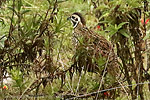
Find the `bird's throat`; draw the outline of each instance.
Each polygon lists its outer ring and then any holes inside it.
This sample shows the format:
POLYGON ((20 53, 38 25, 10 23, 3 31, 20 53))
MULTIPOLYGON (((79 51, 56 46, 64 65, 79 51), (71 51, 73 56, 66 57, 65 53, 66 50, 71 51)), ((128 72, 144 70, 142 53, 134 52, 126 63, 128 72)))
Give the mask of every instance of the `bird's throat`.
POLYGON ((78 24, 78 22, 72 22, 73 24, 73 28, 76 28, 78 24))

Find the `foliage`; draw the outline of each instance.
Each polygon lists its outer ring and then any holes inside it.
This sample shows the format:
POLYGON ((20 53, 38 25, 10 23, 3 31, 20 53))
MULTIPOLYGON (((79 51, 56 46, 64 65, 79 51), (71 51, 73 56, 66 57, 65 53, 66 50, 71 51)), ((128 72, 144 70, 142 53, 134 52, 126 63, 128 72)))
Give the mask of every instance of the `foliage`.
MULTIPOLYGON (((124 99, 135 99, 139 98, 143 100, 147 98, 149 94, 146 93, 144 87, 147 87, 146 91, 150 91, 148 89, 149 85, 139 84, 142 83, 149 82, 149 61, 150 57, 149 52, 149 41, 150 37, 149 32, 150 25, 149 22, 145 23, 148 18, 149 20, 149 0, 1 0, 0 3, 1 10, 0 11, 0 77, 1 81, 0 98, 7 98, 7 96, 13 97, 17 95, 17 99, 22 99, 26 96, 29 100, 32 96, 36 99, 40 98, 40 100, 51 99, 83 98, 96 99, 124 99), (94 41, 90 38, 86 45, 83 41, 82 36, 79 41, 83 46, 76 49, 72 43, 72 33, 73 29, 71 23, 67 21, 67 17, 71 15, 74 12, 79 12, 83 14, 87 21, 86 26, 99 34, 104 36, 107 40, 110 40, 115 49, 115 51, 118 57, 120 66, 119 73, 120 75, 119 80, 110 73, 105 73, 105 65, 107 64, 107 60, 99 55, 97 59, 95 55, 92 55, 90 49, 86 49, 91 41, 94 41), (98 69, 93 73, 76 66, 73 61, 75 59, 77 65, 87 66, 86 59, 91 59, 91 66, 94 66, 95 62, 97 63, 98 69), (7 72, 13 80, 13 84, 8 84, 9 86, 7 94, 2 88, 5 77, 7 72), (143 18, 143 24, 141 21, 143 18), (142 59, 146 59, 146 62, 142 59), (121 88, 114 88, 119 87, 121 88)), ((113 67, 107 69, 115 70, 113 67)))
POLYGON ((12 79, 14 82, 13 83, 13 87, 17 87, 19 90, 19 92, 21 95, 23 88, 25 88, 25 84, 27 83, 23 78, 23 73, 20 73, 22 72, 18 69, 13 69, 12 71, 11 69, 11 73, 10 71, 12 79))

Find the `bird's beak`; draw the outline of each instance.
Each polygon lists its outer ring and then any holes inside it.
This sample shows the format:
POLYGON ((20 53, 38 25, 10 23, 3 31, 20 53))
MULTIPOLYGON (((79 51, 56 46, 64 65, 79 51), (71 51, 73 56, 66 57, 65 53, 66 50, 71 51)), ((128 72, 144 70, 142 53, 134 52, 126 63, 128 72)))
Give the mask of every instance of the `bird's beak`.
POLYGON ((72 17, 68 17, 67 20, 70 20, 71 18, 72 17))

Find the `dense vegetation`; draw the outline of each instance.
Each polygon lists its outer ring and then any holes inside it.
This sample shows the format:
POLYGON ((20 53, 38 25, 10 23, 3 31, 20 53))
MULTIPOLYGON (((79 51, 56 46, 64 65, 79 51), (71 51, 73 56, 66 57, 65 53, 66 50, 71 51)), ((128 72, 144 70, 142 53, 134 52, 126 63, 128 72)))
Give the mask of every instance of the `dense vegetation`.
POLYGON ((150 0, 1 0, 0 3, 0 72, 0 99, 20 100, 29 99, 41 100, 80 99, 96 100, 103 99, 111 99, 124 100, 137 99, 146 100, 150 99, 149 95, 150 87, 150 56, 149 51, 150 45, 150 30, 149 32, 150 25, 149 19, 150 15, 149 8, 149 4, 150 0), (83 46, 78 52, 72 43, 72 30, 73 32, 72 24, 66 18, 75 12, 79 12, 83 14, 86 20, 87 27, 92 30, 103 36, 112 43, 119 61, 120 66, 118 74, 120 75, 119 79, 110 74, 107 67, 107 60, 101 57, 97 60, 93 55, 91 62, 97 61, 100 71, 95 72, 88 72, 74 65, 73 59, 76 59, 77 63, 83 65, 85 64, 84 58, 89 58, 83 46), (8 78, 12 80, 8 83, 8 78))

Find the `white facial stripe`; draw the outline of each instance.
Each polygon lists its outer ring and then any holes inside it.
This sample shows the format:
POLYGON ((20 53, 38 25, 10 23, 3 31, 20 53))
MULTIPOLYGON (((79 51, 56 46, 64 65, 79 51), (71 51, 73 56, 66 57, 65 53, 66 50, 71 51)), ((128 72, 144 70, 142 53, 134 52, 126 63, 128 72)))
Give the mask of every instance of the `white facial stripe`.
POLYGON ((70 19, 75 22, 77 22, 72 18, 70 19))
POLYGON ((79 16, 77 15, 71 15, 73 16, 70 18, 74 19, 72 17, 74 17, 78 19, 78 21, 81 21, 79 16))
POLYGON ((76 28, 79 22, 75 22, 77 23, 72 27, 75 28, 76 28))
POLYGON ((74 27, 75 29, 80 21, 80 17, 77 15, 72 15, 71 17, 71 21, 73 25, 73 29, 74 27), (73 19, 73 17, 74 17, 74 18, 73 19), (78 20, 75 20, 76 19, 78 20))

